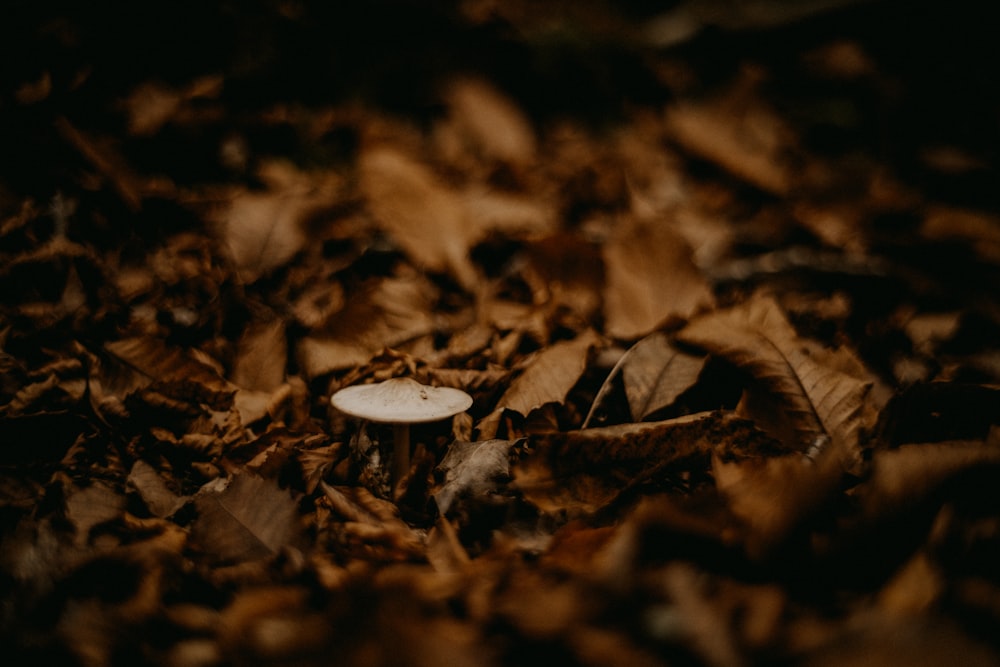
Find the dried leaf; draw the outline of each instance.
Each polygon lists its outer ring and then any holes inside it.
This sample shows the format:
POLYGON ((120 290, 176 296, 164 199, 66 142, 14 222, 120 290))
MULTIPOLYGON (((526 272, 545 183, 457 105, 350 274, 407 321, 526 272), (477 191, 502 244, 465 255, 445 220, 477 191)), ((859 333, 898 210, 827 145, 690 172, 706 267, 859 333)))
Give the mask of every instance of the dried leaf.
POLYGON ((747 370, 780 400, 780 404, 790 423, 798 446, 805 450, 827 435, 848 453, 857 451, 860 429, 867 428, 865 402, 871 384, 817 363, 809 354, 807 346, 799 339, 776 303, 769 299, 757 297, 742 305, 698 318, 678 333, 677 340, 695 346, 747 370))
POLYGON ((509 477, 509 453, 514 441, 494 439, 480 442, 455 442, 451 444, 447 453, 437 468, 444 474, 444 483, 433 495, 440 514, 445 515, 457 497, 469 495, 481 495, 489 493, 500 487, 509 477))
POLYGON ((237 355, 231 378, 234 383, 245 389, 264 392, 272 392, 284 382, 287 362, 287 347, 284 322, 277 319, 269 322, 263 322, 252 325, 245 330, 237 346, 237 355))
POLYGON ((180 496, 172 491, 157 470, 143 460, 138 460, 133 465, 126 482, 135 489, 153 516, 163 518, 170 517, 188 502, 189 498, 180 496))
POLYGON ((714 300, 708 284, 693 263, 691 250, 684 239, 672 229, 665 220, 645 220, 633 218, 618 225, 613 237, 602 247, 607 280, 604 295, 605 330, 608 335, 622 339, 635 339, 672 320, 686 320, 699 311, 713 306, 714 300))
POLYGON ((949 481, 957 479, 964 473, 975 470, 996 480, 1000 467, 1000 430, 994 430, 994 436, 987 442, 951 442, 936 444, 922 444, 906 445, 894 450, 875 452, 872 463, 872 477, 857 491, 868 514, 874 516, 888 515, 919 503, 923 499, 929 497, 949 481))
POLYGON ((218 225, 217 233, 229 251, 243 283, 250 284, 287 263, 304 248, 309 239, 305 225, 316 213, 337 203, 341 196, 339 178, 331 174, 303 174, 286 163, 272 163, 264 166, 263 178, 271 182, 272 188, 264 192, 246 190, 233 192, 226 207, 214 212, 213 218, 218 225))
POLYGON ((103 483, 96 482, 84 488, 74 488, 68 495, 66 502, 66 517, 75 527, 77 546, 82 546, 87 543, 92 529, 102 524, 118 519, 123 516, 126 505, 126 500, 124 496, 103 483))
POLYGON ((665 120, 670 131, 678 143, 689 152, 718 166, 744 181, 776 195, 786 195, 795 179, 789 160, 790 154, 794 149, 795 141, 792 132, 773 111, 760 102, 754 94, 758 81, 758 72, 748 68, 724 98, 701 103, 682 102, 667 109, 665 120))
POLYGON ((488 82, 480 79, 464 78, 451 83, 444 96, 450 112, 449 119, 463 138, 488 159, 519 166, 526 166, 534 160, 536 150, 534 133, 529 120, 513 102, 488 82))
POLYGON ((431 312, 436 290, 428 279, 415 276, 409 279, 389 278, 370 281, 351 297, 344 309, 333 315, 325 330, 300 340, 297 350, 298 361, 307 376, 311 378, 333 371, 363 364, 384 347, 395 346, 435 330, 435 322, 431 312))
POLYGON ((566 396, 585 370, 591 348, 598 344, 600 339, 595 332, 589 330, 570 341, 562 341, 554 344, 538 353, 504 393, 497 403, 498 409, 480 424, 480 437, 488 439, 495 434, 500 414, 503 409, 514 410, 525 416, 534 410, 548 403, 565 401, 566 396))
POLYGON ((300 538, 298 505, 289 492, 279 488, 276 481, 246 473, 234 475, 223 490, 203 489, 194 498, 198 516, 191 527, 190 538, 211 560, 220 563, 236 563, 267 558, 274 555, 285 546, 294 546, 300 538))
POLYGON ((727 413, 702 413, 660 422, 644 422, 560 433, 556 432, 528 436, 525 448, 526 454, 512 466, 513 484, 531 502, 546 512, 574 511, 593 512, 613 501, 623 490, 651 483, 665 483, 671 473, 707 473, 712 455, 741 458, 778 452, 774 442, 754 431, 749 423, 727 413))
POLYGON ((329 507, 339 520, 335 537, 352 555, 368 557, 375 560, 389 561, 422 558, 424 554, 424 538, 400 519, 398 508, 390 502, 376 497, 363 487, 335 487, 321 481, 320 486, 329 507))
POLYGON ((749 530, 746 540, 747 551, 754 558, 766 558, 808 517, 838 496, 843 472, 840 462, 835 456, 826 455, 816 464, 798 453, 761 460, 735 461, 727 462, 714 458, 712 469, 718 490, 726 497, 732 513, 744 522, 749 530))
POLYGON ((623 360, 621 368, 624 386, 633 420, 640 421, 655 412, 671 406, 678 397, 694 385, 706 363, 707 357, 691 355, 679 350, 671 344, 668 337, 664 333, 656 332, 642 339, 626 352, 627 359, 623 360))
POLYGON ((471 242, 465 209, 459 196, 439 181, 431 171, 397 150, 381 147, 366 150, 359 159, 362 189, 375 218, 418 266, 434 272, 450 272, 459 284, 471 291, 478 282, 477 273, 467 255, 471 242))

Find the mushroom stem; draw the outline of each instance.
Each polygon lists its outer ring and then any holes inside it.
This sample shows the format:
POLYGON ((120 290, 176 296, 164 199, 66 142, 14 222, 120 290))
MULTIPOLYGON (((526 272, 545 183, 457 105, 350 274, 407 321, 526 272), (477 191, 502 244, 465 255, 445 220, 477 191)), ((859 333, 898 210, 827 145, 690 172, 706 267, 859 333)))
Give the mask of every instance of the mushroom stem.
POLYGON ((409 473, 410 463, 410 425, 406 423, 393 424, 393 447, 391 477, 391 483, 393 487, 409 473))

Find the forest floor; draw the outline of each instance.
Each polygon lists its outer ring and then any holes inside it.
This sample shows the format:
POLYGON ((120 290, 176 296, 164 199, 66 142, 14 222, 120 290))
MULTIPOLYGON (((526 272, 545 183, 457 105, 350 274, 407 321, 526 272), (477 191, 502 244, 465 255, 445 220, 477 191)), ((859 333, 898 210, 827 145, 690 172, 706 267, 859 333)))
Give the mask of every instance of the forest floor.
POLYGON ((697 0, 662 3, 380 0, 349 8, 307 0, 259 0, 253 3, 105 3, 98 8, 15 2, 0 23, 0 633, 6 664, 217 666, 221 665, 884 665, 1000 665, 1000 91, 992 25, 976 2, 697 0), (401 377, 468 392, 472 406, 454 417, 410 425, 411 459, 400 462, 400 429, 352 417, 330 405, 337 390, 401 377))

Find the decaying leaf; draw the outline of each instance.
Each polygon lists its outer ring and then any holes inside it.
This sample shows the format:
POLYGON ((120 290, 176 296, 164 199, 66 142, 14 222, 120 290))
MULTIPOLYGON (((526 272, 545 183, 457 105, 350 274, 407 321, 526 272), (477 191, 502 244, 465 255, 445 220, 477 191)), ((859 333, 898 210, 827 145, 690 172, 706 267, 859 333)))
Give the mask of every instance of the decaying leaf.
POLYGON ((712 470, 718 490, 727 499, 731 512, 745 523, 749 530, 746 540, 747 551, 753 558, 766 558, 789 537, 802 521, 827 504, 834 502, 841 489, 843 472, 839 461, 828 452, 817 464, 798 454, 793 454, 761 460, 731 461, 713 460, 712 470))
POLYGON ((272 188, 263 192, 240 190, 232 193, 227 205, 215 213, 219 237, 228 250, 244 283, 252 283, 284 265, 303 249, 308 240, 306 225, 310 217, 325 208, 333 206, 341 196, 339 179, 331 174, 306 174, 283 162, 273 162, 263 166, 261 176, 272 188))
POLYGON ((729 458, 755 457, 780 451, 774 442, 754 430, 748 422, 728 413, 701 413, 664 421, 627 424, 562 433, 535 434, 528 437, 524 456, 512 466, 513 484, 530 501, 544 511, 594 512, 612 501, 627 488, 638 489, 644 486, 669 488, 671 475, 706 476, 713 454, 729 458))
POLYGON ((231 379, 236 384, 246 389, 260 391, 272 391, 284 382, 286 372, 287 354, 287 346, 284 321, 276 319, 269 322, 260 323, 247 329, 239 341, 237 356, 231 379))
POLYGON ((604 295, 605 332, 610 336, 623 339, 635 339, 672 320, 685 320, 715 303, 707 283, 693 263, 691 250, 684 238, 671 229, 667 220, 632 217, 624 221, 616 228, 614 236, 602 247, 607 280, 604 295))
POLYGON ((279 488, 276 481, 266 479, 250 473, 234 475, 222 488, 204 488, 195 496, 194 501, 198 516, 191 527, 190 537, 193 544, 214 561, 221 563, 237 563, 271 557, 287 546, 295 546, 300 537, 298 505, 290 493, 279 488))
POLYGON ((601 341, 595 332, 589 330, 570 341, 563 341, 555 344, 537 354, 522 373, 511 384, 498 401, 498 410, 480 424, 480 438, 488 438, 496 434, 496 426, 502 409, 509 409, 525 415, 547 403, 562 401, 585 369, 590 350, 601 341))
POLYGON ((795 146, 794 135, 780 117, 752 96, 752 90, 758 85, 760 72, 748 67, 730 91, 718 99, 700 103, 686 102, 674 105, 667 110, 666 122, 677 142, 696 156, 714 163, 735 176, 768 192, 780 195, 787 193, 795 179, 789 158, 795 146))
POLYGON ((485 158, 522 167, 530 165, 535 156, 535 136, 529 120, 519 107, 487 81, 481 79, 465 78, 451 82, 444 96, 450 112, 449 122, 458 139, 467 142, 471 148, 482 152, 485 158))
POLYGON ((189 498, 178 495, 171 490, 163 478, 154 467, 142 460, 138 460, 133 465, 127 480, 128 484, 136 490, 150 512, 154 516, 162 518, 169 517, 187 503, 189 498))
POLYGON ((409 526, 399 518, 399 510, 394 504, 376 497, 363 487, 340 488, 321 482, 319 487, 323 490, 325 503, 333 514, 330 520, 335 526, 332 538, 345 549, 349 555, 364 556, 381 561, 409 560, 424 557, 424 537, 409 526))
POLYGON ((754 378, 780 399, 781 409, 787 418, 798 446, 805 450, 827 435, 850 457, 856 456, 860 431, 871 426, 865 403, 871 384, 822 365, 811 356, 808 347, 799 338, 774 301, 764 298, 754 298, 744 304, 696 319, 677 334, 678 340, 719 356, 749 371, 754 378))
POLYGON ((384 347, 393 347, 434 330, 435 323, 430 311, 435 291, 433 286, 426 278, 414 276, 410 278, 387 278, 368 282, 351 298, 342 310, 332 315, 327 325, 316 334, 300 339, 297 351, 298 361, 307 376, 312 377, 362 364, 384 347))
POLYGON ((478 442, 455 442, 451 444, 447 453, 437 468, 444 474, 444 482, 433 496, 439 511, 442 515, 446 514, 456 498, 463 495, 486 494, 498 488, 500 484, 506 482, 509 476, 509 454, 513 441, 495 439, 478 442))
POLYGON ((66 502, 66 516, 75 529, 76 543, 79 547, 86 544, 91 535, 92 529, 110 521, 120 519, 123 515, 126 504, 125 497, 104 483, 96 482, 84 488, 74 488, 69 493, 66 502))
POLYGON ((471 290, 477 282, 476 270, 471 263, 468 256, 470 241, 465 209, 456 193, 444 186, 431 171, 394 149, 381 147, 368 150, 361 157, 362 188, 376 219, 418 266, 434 272, 450 272, 461 285, 471 290))
POLYGON ((692 355, 678 349, 670 343, 669 339, 664 333, 653 333, 639 341, 626 353, 628 357, 621 365, 622 378, 631 413, 634 420, 641 421, 651 414, 672 405, 679 396, 694 385, 707 360, 704 356, 692 355))

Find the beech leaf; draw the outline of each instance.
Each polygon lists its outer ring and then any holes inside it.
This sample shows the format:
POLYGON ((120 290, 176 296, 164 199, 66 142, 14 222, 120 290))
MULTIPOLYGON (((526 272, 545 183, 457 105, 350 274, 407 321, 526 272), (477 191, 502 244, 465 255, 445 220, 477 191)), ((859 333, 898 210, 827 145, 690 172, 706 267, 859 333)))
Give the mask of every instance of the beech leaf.
POLYGON ((386 278, 367 282, 354 294, 344 309, 334 314, 323 330, 301 339, 297 348, 298 362, 308 377, 312 377, 362 364, 383 348, 395 346, 434 330, 436 324, 431 312, 436 290, 428 279, 421 277, 406 278, 386 278))
POLYGON ((135 488, 145 505, 154 516, 162 518, 170 517, 190 499, 185 496, 179 496, 170 489, 167 484, 154 467, 142 460, 137 460, 133 465, 127 480, 129 485, 135 488))
POLYGON ((528 436, 525 448, 526 454, 512 466, 513 484, 532 503, 547 512, 572 511, 593 512, 614 500, 624 489, 637 486, 649 481, 662 481, 669 472, 707 472, 713 454, 729 458, 757 457, 781 452, 776 443, 731 413, 714 412, 696 414, 658 422, 643 422, 567 432, 555 432, 528 436))
POLYGON ((605 328, 607 334, 615 338, 634 339, 673 319, 684 320, 714 304, 714 298, 708 284, 693 262, 691 249, 685 240, 663 220, 632 219, 618 226, 614 235, 602 248, 606 274, 604 300, 605 328))
POLYGON ((235 563, 266 558, 274 555, 282 548, 296 543, 300 537, 298 505, 289 492, 279 488, 277 482, 248 473, 234 475, 223 490, 204 489, 197 494, 194 501, 199 516, 191 526, 191 540, 214 561, 224 563, 235 563))
POLYGON ((476 442, 454 442, 437 468, 444 473, 444 484, 433 496, 441 514, 446 514, 456 498, 467 495, 485 494, 500 487, 509 478, 509 453, 514 441, 497 439, 476 442))
POLYGON ((548 403, 564 401, 568 393, 580 378, 586 368, 590 349, 601 340, 595 332, 589 330, 572 340, 558 342, 539 352, 504 393, 497 404, 497 410, 480 424, 480 436, 488 438, 496 433, 496 422, 503 409, 510 409, 526 416, 532 411, 548 403))
POLYGON ((76 528, 76 542, 79 547, 86 543, 93 528, 99 525, 123 516, 126 505, 125 497, 108 486, 100 482, 96 482, 82 489, 78 488, 69 493, 66 502, 66 517, 76 528))
POLYGON ((628 402, 633 419, 639 421, 653 413, 671 406, 679 396, 694 385, 706 363, 707 357, 688 354, 673 346, 666 335, 661 332, 655 332, 641 340, 626 352, 627 357, 622 364, 622 376, 628 402))
POLYGON ((433 172, 399 151, 382 146, 366 150, 359 159, 361 188, 376 219, 382 227, 419 266, 435 272, 448 272, 466 289, 473 289, 478 281, 476 271, 468 256, 471 240, 466 211, 461 198, 439 180, 433 172))
POLYGON ((731 309, 714 312, 694 320, 678 333, 677 340, 695 346, 743 368, 779 399, 793 431, 798 445, 804 451, 827 435, 849 450, 857 449, 860 428, 870 426, 866 421, 865 401, 872 384, 825 366, 811 357, 805 344, 798 337, 776 303, 771 299, 758 297, 731 309))

